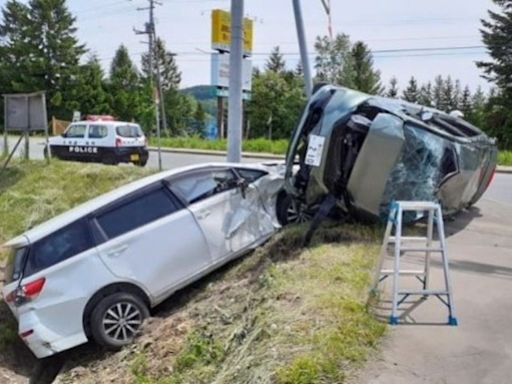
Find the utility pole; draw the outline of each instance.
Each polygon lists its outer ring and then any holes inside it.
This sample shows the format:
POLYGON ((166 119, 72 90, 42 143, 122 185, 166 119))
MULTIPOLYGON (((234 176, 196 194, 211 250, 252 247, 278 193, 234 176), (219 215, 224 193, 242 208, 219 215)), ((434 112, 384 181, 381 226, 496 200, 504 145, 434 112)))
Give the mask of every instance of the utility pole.
POLYGON ((300 0, 292 0, 294 10, 297 33, 300 51, 305 83, 305 89, 306 95, 309 100, 310 96, 311 98, 313 85, 310 66, 308 54, 303 20, 301 7, 300 0))
POLYGON ((325 11, 328 18, 328 30, 329 36, 331 43, 333 40, 333 33, 332 24, 331 5, 331 0, 321 0, 323 6, 325 11))
POLYGON ((161 85, 160 72, 158 58, 154 59, 154 47, 156 38, 155 33, 154 12, 155 4, 162 5, 155 0, 148 0, 149 4, 149 7, 141 8, 137 8, 138 11, 149 10, 149 21, 145 25, 144 31, 134 29, 134 32, 139 35, 144 34, 148 35, 149 54, 148 58, 149 70, 149 83, 154 103, 156 120, 158 155, 158 165, 160 172, 162 169, 161 144, 161 135, 159 111, 159 103, 162 109, 162 115, 164 124, 166 129, 165 107, 163 100, 163 95, 161 85), (157 91, 156 93, 153 84, 154 69, 156 69, 156 75, 157 91))
POLYGON ((230 58, 229 98, 228 127, 228 145, 227 162, 241 162, 242 137, 242 124, 243 120, 242 115, 242 74, 243 52, 243 24, 244 0, 231 0, 231 35, 230 58))

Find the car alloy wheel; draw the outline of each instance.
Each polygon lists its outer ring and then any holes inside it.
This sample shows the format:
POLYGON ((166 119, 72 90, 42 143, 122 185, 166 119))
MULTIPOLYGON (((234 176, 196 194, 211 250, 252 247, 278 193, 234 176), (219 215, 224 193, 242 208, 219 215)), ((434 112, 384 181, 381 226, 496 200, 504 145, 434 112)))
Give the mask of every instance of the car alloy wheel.
POLYGON ((143 321, 143 316, 140 310, 134 305, 129 302, 121 302, 111 306, 104 314, 102 322, 105 334, 118 342, 125 343, 131 341, 139 331, 143 321))
POLYGON ((303 223, 311 221, 312 215, 306 210, 306 206, 297 200, 292 198, 288 206, 287 211, 287 223, 303 223))
POLYGON ((277 204, 276 211, 278 219, 281 225, 286 225, 294 223, 303 223, 311 221, 314 215, 313 211, 306 206, 306 205, 292 197, 291 195, 287 195, 277 200, 277 204))
POLYGON ((95 341, 99 344, 110 348, 117 349, 130 344, 140 331, 144 321, 149 315, 149 311, 147 306, 141 298, 136 295, 125 292, 118 292, 105 297, 99 302, 91 313, 90 322, 91 333, 95 341))

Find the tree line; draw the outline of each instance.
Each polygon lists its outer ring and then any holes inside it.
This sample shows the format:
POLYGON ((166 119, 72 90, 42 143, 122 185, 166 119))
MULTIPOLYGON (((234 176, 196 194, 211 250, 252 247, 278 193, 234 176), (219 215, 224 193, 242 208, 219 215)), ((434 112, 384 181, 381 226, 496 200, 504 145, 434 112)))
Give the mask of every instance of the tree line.
MULTIPOLYGON (((49 115, 69 120, 74 110, 79 110, 85 114, 113 114, 117 119, 139 122, 148 132, 155 126, 154 89, 151 85, 148 54, 142 55, 139 69, 131 59, 127 48, 121 44, 110 63, 108 73, 104 73, 102 61, 88 50, 76 37, 76 19, 67 8, 66 0, 8 0, 3 7, 0 24, 0 93, 46 91, 49 115)), ((401 90, 396 78, 391 78, 387 87, 382 84, 380 71, 375 69, 371 49, 362 41, 352 42, 347 34, 338 34, 332 40, 326 36, 317 36, 315 43, 315 81, 341 85, 368 93, 403 99, 447 111, 460 110, 468 120, 498 138, 500 147, 512 148, 512 49, 508 43, 512 34, 512 0, 493 0, 500 11, 489 11, 488 20, 482 20, 482 38, 491 56, 491 61, 477 63, 486 79, 495 85, 486 95, 479 87, 472 93, 468 86, 463 86, 458 79, 440 75, 421 85, 413 76, 401 90)), ((254 68, 252 96, 247 105, 247 137, 288 138, 297 123, 305 104, 303 73, 300 64, 290 70, 279 48, 275 46, 263 68, 254 68)), ((190 95, 180 92, 181 74, 174 57, 162 40, 156 40, 154 52, 160 72, 165 103, 164 108, 169 128, 168 135, 202 134, 209 112, 215 114, 213 99, 199 101, 190 95)))
MULTIPOLYGON (((156 117, 153 101, 155 87, 151 85, 150 76, 155 74, 156 69, 151 73, 148 53, 142 55, 139 69, 131 59, 127 48, 121 44, 110 63, 108 74, 105 74, 99 58, 78 41, 76 34, 76 18, 70 13, 65 0, 31 0, 27 3, 15 0, 10 0, 2 7, 2 19, 0 23, 0 93, 22 93, 46 90, 48 112, 50 116, 69 120, 76 109, 84 114, 110 114, 121 120, 138 122, 149 131, 154 126, 156 117)), ((154 56, 159 68, 169 129, 168 134, 176 135, 202 130, 207 115, 201 105, 192 97, 179 92, 181 76, 173 54, 167 50, 164 41, 157 39, 154 48, 154 56)))

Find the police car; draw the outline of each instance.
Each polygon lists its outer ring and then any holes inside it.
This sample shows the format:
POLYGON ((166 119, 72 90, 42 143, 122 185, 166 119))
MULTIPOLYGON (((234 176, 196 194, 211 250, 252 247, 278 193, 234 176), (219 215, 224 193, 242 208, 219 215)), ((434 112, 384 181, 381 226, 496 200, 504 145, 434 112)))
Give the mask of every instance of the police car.
MULTIPOLYGON (((111 165, 115 165, 121 162, 130 163, 140 166, 145 166, 148 159, 147 140, 140 126, 134 123, 115 121, 109 116, 88 116, 86 120, 71 123, 62 135, 49 138, 49 145, 51 156, 59 159, 92 162, 99 162, 111 165)), ((45 148, 45 155, 48 155, 48 148, 45 148)))

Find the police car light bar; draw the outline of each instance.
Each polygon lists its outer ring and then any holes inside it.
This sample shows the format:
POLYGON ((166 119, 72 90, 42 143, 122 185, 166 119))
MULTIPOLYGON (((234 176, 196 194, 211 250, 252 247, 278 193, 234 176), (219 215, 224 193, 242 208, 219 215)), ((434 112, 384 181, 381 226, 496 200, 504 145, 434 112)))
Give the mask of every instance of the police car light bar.
POLYGON ((87 115, 86 118, 87 121, 115 121, 114 117, 110 115, 87 115))

